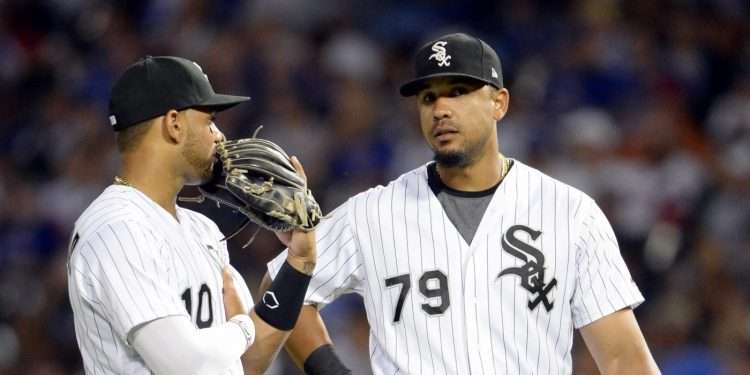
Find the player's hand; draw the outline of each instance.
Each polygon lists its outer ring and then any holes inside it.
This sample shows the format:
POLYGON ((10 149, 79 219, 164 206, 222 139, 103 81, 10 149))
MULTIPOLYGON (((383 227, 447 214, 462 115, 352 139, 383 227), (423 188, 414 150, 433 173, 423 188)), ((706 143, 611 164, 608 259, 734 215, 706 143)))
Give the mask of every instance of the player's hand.
POLYGON ((314 231, 293 230, 290 234, 290 239, 287 245, 288 251, 287 261, 295 268, 299 271, 306 274, 311 275, 314 269, 317 260, 315 235, 314 231))
MULTIPOLYGON (((315 230, 305 231, 296 229, 288 232, 275 232, 278 239, 289 249, 288 253, 289 255, 288 260, 292 266, 304 273, 311 274, 317 258, 316 249, 315 230)), ((296 156, 292 156, 291 161, 297 173, 306 183, 307 181, 303 167, 296 156)))
POLYGON ((248 314, 248 308, 243 303, 239 295, 239 293, 235 285, 233 276, 229 266, 225 266, 223 270, 223 299, 225 310, 225 315, 227 320, 239 314, 248 314))

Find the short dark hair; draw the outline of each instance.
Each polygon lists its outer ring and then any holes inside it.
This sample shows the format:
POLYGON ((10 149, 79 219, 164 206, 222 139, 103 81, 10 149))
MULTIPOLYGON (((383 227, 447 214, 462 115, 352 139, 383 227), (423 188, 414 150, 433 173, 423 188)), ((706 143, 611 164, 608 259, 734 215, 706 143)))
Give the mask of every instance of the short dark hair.
POLYGON ((154 119, 149 119, 116 132, 116 139, 117 147, 120 153, 123 153, 131 151, 140 144, 148 131, 153 120, 154 119))

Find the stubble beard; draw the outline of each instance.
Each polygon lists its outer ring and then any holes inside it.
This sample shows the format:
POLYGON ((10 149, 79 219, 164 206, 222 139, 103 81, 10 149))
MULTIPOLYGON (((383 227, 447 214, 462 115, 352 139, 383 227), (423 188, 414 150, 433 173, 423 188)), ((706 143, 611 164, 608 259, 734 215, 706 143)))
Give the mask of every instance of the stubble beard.
POLYGON ((479 141, 472 144, 464 144, 459 150, 446 151, 442 152, 434 149, 434 155, 433 160, 442 167, 449 168, 462 168, 470 165, 479 158, 489 138, 485 137, 479 141))
POLYGON ((455 167, 463 167, 468 165, 468 158, 465 152, 461 151, 446 152, 442 152, 436 151, 434 154, 434 159, 437 164, 441 166, 450 168, 455 167))
POLYGON ((185 149, 183 151, 183 156, 198 178, 197 184, 202 184, 207 182, 211 179, 213 170, 213 158, 205 158, 197 152, 198 146, 197 142, 189 136, 187 142, 185 149))

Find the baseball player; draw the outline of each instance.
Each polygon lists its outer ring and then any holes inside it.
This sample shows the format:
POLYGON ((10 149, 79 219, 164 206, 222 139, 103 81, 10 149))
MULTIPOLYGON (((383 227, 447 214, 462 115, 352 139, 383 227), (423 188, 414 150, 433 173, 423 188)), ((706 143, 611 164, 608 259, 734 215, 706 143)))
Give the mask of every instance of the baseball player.
MULTIPOLYGON (((644 300, 621 257, 611 226, 596 203, 584 193, 521 162, 500 154, 496 124, 507 114, 510 93, 503 86, 500 61, 495 51, 480 39, 466 34, 449 34, 428 43, 416 53, 416 78, 400 88, 402 96, 415 97, 422 134, 435 155, 434 161, 406 173, 385 186, 378 186, 352 197, 322 222, 317 231, 319 261, 308 290, 301 317, 286 346, 294 361, 309 374, 348 374, 336 355, 317 311, 347 292, 363 296, 370 328, 370 355, 373 374, 571 374, 572 366, 571 350, 575 329, 579 329, 601 372, 607 374, 653 374, 659 372, 631 310, 644 300)), ((285 257, 281 255, 268 264, 269 275, 274 278, 285 257)))
MULTIPOLYGON (((68 271, 69 294, 74 315, 76 335, 86 374, 240 374, 253 371, 255 358, 272 358, 296 321, 316 258, 314 232, 289 232, 278 235, 290 249, 279 278, 252 311, 247 312, 252 299, 242 278, 229 264, 227 249, 222 234, 214 223, 203 215, 176 205, 176 196, 183 186, 202 184, 212 176, 216 143, 225 139, 214 123, 214 114, 250 99, 246 97, 216 94, 198 64, 179 57, 152 57, 148 56, 131 65, 114 85, 110 102, 110 120, 121 156, 121 172, 76 221, 69 250, 68 271)), ((296 171, 304 178, 301 165, 294 159, 296 171)))

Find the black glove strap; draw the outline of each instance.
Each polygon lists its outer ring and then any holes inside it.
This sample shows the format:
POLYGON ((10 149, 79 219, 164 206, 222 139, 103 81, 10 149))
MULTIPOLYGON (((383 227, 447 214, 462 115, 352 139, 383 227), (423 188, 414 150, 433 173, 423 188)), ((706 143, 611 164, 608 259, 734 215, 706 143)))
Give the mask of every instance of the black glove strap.
POLYGON ((287 331, 293 329, 299 316, 304 299, 311 276, 298 271, 287 262, 284 263, 270 286, 255 306, 254 310, 258 316, 270 325, 278 329, 287 331))
POLYGON ((326 344, 321 346, 311 353, 305 361, 304 364, 304 372, 308 375, 351 375, 352 373, 341 361, 334 351, 332 345, 326 344))

